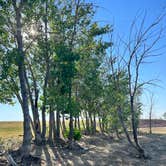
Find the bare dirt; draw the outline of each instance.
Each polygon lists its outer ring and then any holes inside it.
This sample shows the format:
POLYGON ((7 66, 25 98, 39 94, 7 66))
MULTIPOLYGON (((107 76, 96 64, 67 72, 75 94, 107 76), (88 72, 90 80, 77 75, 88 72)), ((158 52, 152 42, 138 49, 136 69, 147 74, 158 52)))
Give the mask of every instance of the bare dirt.
MULTIPOLYGON (((144 135, 139 136, 140 143, 146 151, 146 153, 150 155, 151 159, 146 160, 137 158, 137 153, 128 143, 125 138, 118 140, 113 139, 110 135, 101 135, 99 134, 95 136, 84 136, 79 143, 85 150, 70 150, 66 148, 62 147, 51 146, 47 145, 48 146, 36 146, 32 143, 32 150, 31 155, 36 157, 31 159, 32 160, 30 165, 35 166, 41 165, 42 166, 99 166, 166 166, 166 135, 162 135, 156 134, 152 135, 148 135, 142 134, 144 135)), ((22 156, 16 153, 12 153, 15 160, 21 165, 19 156, 22 156)), ((5 159, 2 157, 0 157, 0 160, 5 159)))

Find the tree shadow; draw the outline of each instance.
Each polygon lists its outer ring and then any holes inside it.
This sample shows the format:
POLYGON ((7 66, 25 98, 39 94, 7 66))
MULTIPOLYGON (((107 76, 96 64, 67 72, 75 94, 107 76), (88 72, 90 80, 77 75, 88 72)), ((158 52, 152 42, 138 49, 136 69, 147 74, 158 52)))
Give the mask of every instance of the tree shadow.
POLYGON ((57 164, 61 164, 62 166, 66 166, 67 160, 65 160, 65 154, 61 148, 56 146, 52 147, 54 146, 49 147, 51 148, 52 152, 54 155, 56 159, 57 163, 57 164))
MULTIPOLYGON (((45 165, 49 166, 60 165, 65 166, 69 165, 80 166, 90 166, 94 165, 96 166, 111 165, 115 166, 126 165, 150 165, 154 166, 158 164, 164 165, 166 159, 165 155, 166 149, 166 135, 161 136, 155 135, 152 137, 148 136, 144 136, 140 137, 140 142, 145 150, 151 155, 152 155, 152 159, 144 160, 137 157, 137 153, 129 144, 125 138, 121 140, 117 141, 110 139, 110 137, 87 137, 78 144, 88 150, 75 149, 74 151, 66 147, 68 146, 48 146, 50 145, 40 146, 32 145, 32 150, 31 157, 28 159, 29 165, 45 165)), ((19 153, 17 153, 17 161, 19 164, 19 157, 22 155, 19 153)), ((28 165, 27 163, 23 163, 24 165, 28 165)))
POLYGON ((44 153, 46 161, 46 164, 49 166, 53 166, 50 154, 47 146, 43 146, 42 149, 44 153))

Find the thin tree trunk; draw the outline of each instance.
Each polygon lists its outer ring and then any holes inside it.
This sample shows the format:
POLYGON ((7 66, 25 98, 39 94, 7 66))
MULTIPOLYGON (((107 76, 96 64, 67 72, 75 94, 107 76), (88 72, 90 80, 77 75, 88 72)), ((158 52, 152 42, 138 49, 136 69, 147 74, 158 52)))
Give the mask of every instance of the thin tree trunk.
POLYGON ((60 113, 58 109, 56 112, 56 139, 59 139, 60 137, 60 113))
POLYGON ((69 111, 70 115, 69 128, 69 144, 71 145, 68 145, 72 147, 73 135, 73 114, 71 106, 71 97, 72 87, 72 83, 70 79, 69 92, 69 111))
POLYGON ((149 120, 149 133, 152 134, 152 122, 151 115, 150 113, 149 120))
POLYGON ((35 143, 38 145, 40 145, 42 141, 41 134, 40 122, 39 117, 37 102, 38 100, 38 94, 35 93, 35 103, 33 100, 32 93, 30 89, 30 86, 26 72, 25 70, 25 78, 27 86, 28 93, 29 95, 31 107, 33 115, 33 123, 34 127, 35 143))
POLYGON ((53 117, 53 137, 55 141, 56 139, 56 127, 55 123, 56 125, 55 120, 55 115, 54 110, 52 115, 53 117))
POLYGON ((88 112, 87 111, 85 112, 86 118, 86 130, 89 135, 90 130, 89 121, 88 112))
POLYGON ((50 66, 49 65, 49 60, 48 45, 48 21, 47 17, 48 11, 48 3, 46 0, 45 7, 45 19, 44 23, 45 27, 45 48, 46 52, 45 50, 46 69, 46 73, 44 81, 43 92, 43 96, 44 100, 43 98, 42 114, 42 136, 43 142, 45 142, 46 128, 46 114, 45 116, 46 110, 47 97, 47 93, 46 91, 48 83, 49 75, 50 66))
POLYGON ((93 122, 94 120, 93 128, 93 132, 95 135, 96 131, 96 116, 94 112, 93 118, 94 116, 93 122))
POLYGON ((70 116, 69 127, 69 143, 72 144, 73 138, 73 117, 71 112, 70 116))
POLYGON ((98 115, 99 121, 99 125, 101 133, 103 133, 103 131, 101 119, 100 115, 98 115))
POLYGON ((74 122, 74 126, 76 130, 77 126, 77 117, 76 115, 74 119, 75 119, 74 122))
POLYGON ((81 113, 80 113, 82 125, 83 125, 83 129, 85 132, 86 128, 85 125, 84 120, 81 113))
POLYGON ((53 121, 54 116, 53 115, 54 113, 52 109, 51 108, 50 106, 49 115, 49 133, 48 140, 49 144, 53 144, 53 124, 54 126, 53 121))
POLYGON ((90 124, 90 133, 93 134, 93 122, 92 115, 89 111, 90 124))
POLYGON ((118 112, 118 116, 121 124, 124 132, 129 143, 134 147, 135 147, 135 146, 132 141, 127 130, 127 127, 125 125, 122 114, 121 109, 122 108, 118 107, 117 112, 118 112))
POLYGON ((79 116, 77 117, 78 129, 81 130, 80 123, 80 117, 79 116))
POLYGON ((102 126, 103 132, 105 132, 105 128, 104 117, 102 117, 102 126))
POLYGON ((62 116, 62 121, 63 127, 63 131, 67 131, 66 130, 65 117, 63 113, 62 116))
POLYGON ((131 112, 132 126, 133 135, 134 141, 136 145, 138 151, 140 155, 140 157, 144 157, 143 158, 145 157, 144 150, 139 144, 137 134, 137 127, 135 118, 134 107, 134 99, 132 95, 130 100, 131 108, 131 112))

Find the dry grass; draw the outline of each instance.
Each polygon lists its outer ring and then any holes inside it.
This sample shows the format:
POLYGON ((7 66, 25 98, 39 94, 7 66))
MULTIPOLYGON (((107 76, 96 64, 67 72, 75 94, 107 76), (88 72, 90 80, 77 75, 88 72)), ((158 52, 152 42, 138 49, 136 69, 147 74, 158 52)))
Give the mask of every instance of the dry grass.
MULTIPOLYGON (((155 134, 166 134, 166 127, 153 127, 152 129, 152 133, 155 134)), ((149 128, 140 128, 139 131, 147 133, 149 133, 149 128)))
MULTIPOLYGON (((8 138, 17 137, 23 134, 23 126, 22 122, 0 122, 0 137, 3 138, 8 138)), ((155 134, 166 134, 166 127, 154 127, 153 129, 152 127, 152 132, 155 134)), ((141 128, 139 129, 141 132, 145 132, 148 133, 149 132, 149 128, 141 128)))
POLYGON ((22 125, 23 126, 22 122, 0 122, 0 137, 3 138, 8 138, 17 137, 23 134, 23 129, 22 125))
MULTIPOLYGON (((160 166, 165 165, 166 158, 165 153, 166 149, 165 144, 166 146, 166 131, 166 127, 157 127, 152 129, 153 133, 162 133, 160 134, 151 134, 153 135, 145 134, 141 135, 139 138, 141 144, 146 150, 152 158, 151 160, 142 160, 135 157, 137 153, 134 150, 128 143, 124 137, 120 140, 116 140, 112 139, 109 135, 100 135, 100 134, 93 136, 85 136, 80 140, 79 144, 89 150, 82 154, 81 152, 77 151, 68 151, 68 149, 62 148, 58 149, 57 147, 42 146, 38 146, 32 149, 32 153, 36 156, 40 156, 43 160, 42 161, 42 165, 65 165, 82 166, 87 165, 94 166, 111 165, 115 166, 128 165, 135 166, 139 165, 146 166, 155 166, 159 165, 160 166)), ((21 140, 19 135, 22 135, 22 122, 0 122, 0 136, 4 142, 4 146, 9 148, 13 150, 20 146, 21 140)), ((147 132, 150 130, 147 128, 142 128, 141 131, 147 132)))

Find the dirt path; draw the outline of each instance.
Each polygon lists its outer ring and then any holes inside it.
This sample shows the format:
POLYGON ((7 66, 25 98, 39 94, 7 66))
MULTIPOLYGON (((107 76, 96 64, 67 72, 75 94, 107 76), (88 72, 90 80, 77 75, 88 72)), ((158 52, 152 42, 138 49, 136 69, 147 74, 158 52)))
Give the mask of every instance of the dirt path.
MULTIPOLYGON (((62 166, 60 165, 67 166, 123 166, 166 166, 166 135, 143 135, 139 137, 141 145, 146 149, 146 152, 151 154, 151 160, 142 160, 137 158, 134 149, 129 146, 126 139, 118 140, 114 140, 108 136, 103 136, 85 136, 80 140, 80 145, 88 149, 90 149, 83 153, 79 151, 69 151, 68 149, 53 147, 45 146, 41 147, 33 146, 32 154, 41 158, 42 158, 41 163, 35 162, 31 165, 35 166, 39 165, 46 166, 62 166)), ((16 159, 19 160, 19 158, 16 159)))
POLYGON ((90 137, 85 137, 83 140, 82 145, 87 146, 92 149, 88 152, 84 154, 78 155, 80 154, 76 154, 66 155, 65 159, 67 164, 65 165, 73 165, 80 166, 78 165, 97 166, 105 166, 109 165, 116 166, 123 166, 121 165, 127 166, 131 165, 132 166, 138 166, 142 165, 151 166, 166 166, 166 135, 154 136, 155 135, 151 136, 153 137, 145 136, 140 137, 140 140, 146 150, 146 152, 151 154, 151 160, 141 160, 137 158, 136 157, 136 152, 134 152, 134 149, 129 146, 125 139, 123 139, 119 141, 114 141, 110 138, 106 136, 94 137, 96 136, 90 137))

